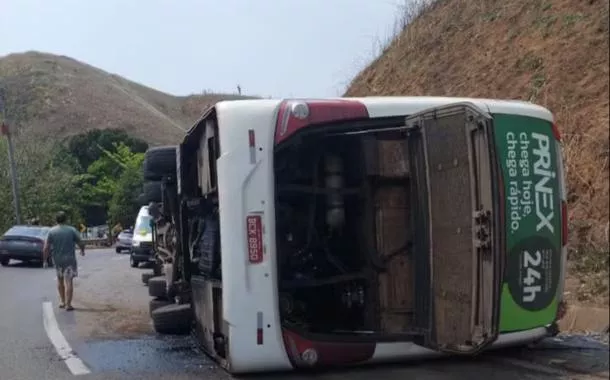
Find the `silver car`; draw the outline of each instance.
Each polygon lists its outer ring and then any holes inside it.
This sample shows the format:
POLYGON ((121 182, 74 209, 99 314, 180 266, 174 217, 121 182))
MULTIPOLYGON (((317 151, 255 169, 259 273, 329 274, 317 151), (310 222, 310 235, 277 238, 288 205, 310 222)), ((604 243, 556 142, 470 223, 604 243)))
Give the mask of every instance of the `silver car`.
POLYGON ((116 248, 115 246, 116 253, 120 253, 124 251, 129 252, 130 252, 132 245, 133 231, 131 230, 125 230, 121 232, 120 232, 118 236, 117 235, 116 248))

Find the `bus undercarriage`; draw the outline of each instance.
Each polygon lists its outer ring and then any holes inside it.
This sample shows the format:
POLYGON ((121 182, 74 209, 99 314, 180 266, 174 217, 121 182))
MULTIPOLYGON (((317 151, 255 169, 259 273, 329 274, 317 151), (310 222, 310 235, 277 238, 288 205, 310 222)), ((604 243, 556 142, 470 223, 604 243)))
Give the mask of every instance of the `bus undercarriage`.
POLYGON ((416 294, 417 280, 422 281, 420 295, 424 295, 428 288, 426 277, 415 277, 414 229, 418 205, 411 201, 412 187, 407 149, 404 139, 384 140, 369 136, 327 136, 322 135, 306 137, 276 153, 275 164, 277 239, 280 311, 284 323, 291 328, 317 334, 353 334, 364 335, 393 334, 410 335, 416 332, 416 294))

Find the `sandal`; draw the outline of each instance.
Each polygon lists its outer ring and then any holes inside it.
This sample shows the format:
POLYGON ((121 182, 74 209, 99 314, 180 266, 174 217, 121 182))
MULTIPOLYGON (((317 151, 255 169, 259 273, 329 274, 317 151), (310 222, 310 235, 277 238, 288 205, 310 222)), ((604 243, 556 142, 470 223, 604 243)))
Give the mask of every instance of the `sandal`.
POLYGON ((61 303, 57 306, 61 309, 62 309, 66 307, 66 305, 62 303, 61 303))
POLYGON ((71 305, 67 305, 69 306, 66 306, 66 311, 73 311, 74 309, 71 305))

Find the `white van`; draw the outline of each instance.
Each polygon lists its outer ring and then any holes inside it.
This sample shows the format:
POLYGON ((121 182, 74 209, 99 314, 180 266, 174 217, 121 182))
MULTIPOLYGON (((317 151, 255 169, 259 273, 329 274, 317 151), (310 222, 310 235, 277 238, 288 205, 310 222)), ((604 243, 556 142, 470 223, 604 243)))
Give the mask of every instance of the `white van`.
MULTIPOLYGON (((556 323, 560 315, 565 268, 567 233, 566 196, 559 132, 548 109, 521 101, 428 97, 375 97, 365 98, 228 101, 217 103, 190 129, 176 152, 174 191, 164 193, 177 207, 166 217, 175 232, 173 285, 190 299, 191 314, 173 304, 156 312, 182 315, 180 323, 194 313, 194 328, 204 350, 232 373, 253 372, 399 361, 445 354, 473 355, 494 347, 525 344, 557 333, 556 323)), ((167 324, 167 314, 158 321, 167 324)))
POLYGON ((142 206, 138 213, 134 227, 130 256, 130 265, 135 268, 142 262, 155 262, 155 257, 153 247, 153 241, 151 221, 152 219, 148 211, 148 206, 142 206))

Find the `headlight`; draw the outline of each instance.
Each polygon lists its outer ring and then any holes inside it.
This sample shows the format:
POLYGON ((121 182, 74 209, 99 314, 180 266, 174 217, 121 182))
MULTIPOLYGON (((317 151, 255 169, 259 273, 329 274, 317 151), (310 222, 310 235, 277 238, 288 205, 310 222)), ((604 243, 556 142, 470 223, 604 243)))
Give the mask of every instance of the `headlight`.
POLYGON ((132 241, 132 246, 135 247, 139 247, 141 242, 139 241, 132 241))

